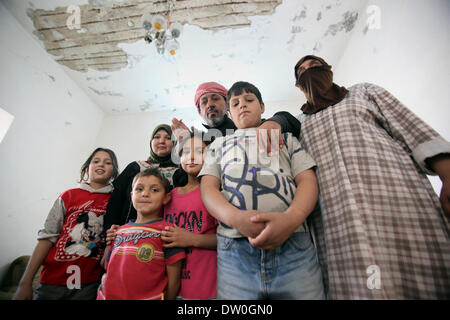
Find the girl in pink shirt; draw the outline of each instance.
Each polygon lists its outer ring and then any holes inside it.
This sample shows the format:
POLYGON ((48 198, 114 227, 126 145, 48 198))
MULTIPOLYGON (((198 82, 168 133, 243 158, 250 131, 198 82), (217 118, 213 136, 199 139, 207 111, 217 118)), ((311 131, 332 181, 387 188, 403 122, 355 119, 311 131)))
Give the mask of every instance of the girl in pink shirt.
POLYGON ((206 145, 200 136, 196 133, 184 139, 179 148, 179 153, 182 169, 187 175, 188 184, 171 190, 171 202, 164 206, 164 220, 174 224, 174 227, 166 227, 162 233, 162 240, 167 242, 166 247, 184 247, 187 251, 187 256, 182 269, 180 290, 177 298, 186 299, 214 299, 217 295, 216 285, 217 273, 217 240, 216 236, 217 220, 210 215, 201 200, 200 189, 200 184, 197 176, 202 167, 206 145))

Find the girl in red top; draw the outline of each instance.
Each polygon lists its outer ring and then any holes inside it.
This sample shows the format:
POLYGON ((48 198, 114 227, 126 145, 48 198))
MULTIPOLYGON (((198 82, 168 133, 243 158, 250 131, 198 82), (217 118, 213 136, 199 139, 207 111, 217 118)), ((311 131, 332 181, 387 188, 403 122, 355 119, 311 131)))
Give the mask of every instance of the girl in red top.
POLYGON ((41 300, 72 299, 95 299, 102 272, 99 262, 104 249, 103 216, 113 188, 111 182, 118 174, 118 168, 116 156, 112 150, 101 148, 96 148, 83 165, 81 171, 80 187, 68 190, 62 193, 55 202, 46 220, 44 227, 38 234, 38 243, 31 257, 13 299, 33 299, 32 280, 42 264, 43 265, 39 285, 35 292, 34 299, 41 300))

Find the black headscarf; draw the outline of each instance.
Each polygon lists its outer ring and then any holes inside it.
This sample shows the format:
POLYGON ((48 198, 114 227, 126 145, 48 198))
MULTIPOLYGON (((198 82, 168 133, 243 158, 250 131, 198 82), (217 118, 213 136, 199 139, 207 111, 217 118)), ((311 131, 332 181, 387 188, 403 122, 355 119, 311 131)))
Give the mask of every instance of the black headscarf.
POLYGON ((343 100, 348 91, 345 87, 340 87, 333 82, 333 74, 331 70, 331 66, 326 63, 322 58, 311 55, 307 55, 298 61, 295 67, 296 86, 300 88, 304 93, 308 101, 301 108, 302 111, 307 114, 312 114, 324 109, 343 100))
MULTIPOLYGON (((160 164, 161 167, 176 167, 177 165, 172 162, 171 155, 171 151, 167 156, 161 157, 157 155, 156 154, 152 149, 151 144, 151 142, 158 131, 162 129, 166 131, 169 135, 170 136, 172 136, 172 131, 170 126, 166 124, 161 124, 157 126, 156 126, 151 136, 150 143, 150 155, 148 159, 149 162, 153 164, 160 164)), ((174 141, 173 146, 174 147, 175 147, 176 141, 174 141)))

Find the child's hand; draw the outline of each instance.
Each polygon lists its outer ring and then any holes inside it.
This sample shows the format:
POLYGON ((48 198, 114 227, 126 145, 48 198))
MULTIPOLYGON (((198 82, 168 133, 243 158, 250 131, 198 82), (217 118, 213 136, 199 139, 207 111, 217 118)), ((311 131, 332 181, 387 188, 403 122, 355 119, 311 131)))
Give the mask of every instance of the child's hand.
POLYGON ((13 297, 12 296, 12 300, 32 300, 33 296, 33 291, 32 284, 28 284, 22 285, 19 284, 19 286, 16 291, 13 297))
POLYGON ((261 249, 268 250, 274 249, 278 247, 288 239, 295 230, 299 224, 294 223, 290 220, 288 215, 284 213, 274 212, 268 213, 262 213, 252 216, 250 220, 254 223, 265 223, 266 227, 262 231, 257 237, 248 237, 249 242, 252 246, 257 247, 261 249))
POLYGON ((238 230, 243 236, 254 238, 258 236, 262 231, 265 227, 265 222, 261 221, 261 222, 257 221, 253 222, 251 218, 263 213, 256 210, 245 210, 247 211, 242 211, 235 215, 235 219, 232 226, 238 230))
POLYGON ((182 248, 189 247, 193 246, 192 236, 193 234, 186 229, 175 226, 166 226, 165 229, 161 233, 161 239, 169 243, 163 245, 167 248, 174 247, 178 247, 182 248))
POLYGON ((106 235, 106 243, 108 247, 114 240, 116 236, 117 231, 120 226, 118 225, 112 225, 110 229, 107 230, 106 235))

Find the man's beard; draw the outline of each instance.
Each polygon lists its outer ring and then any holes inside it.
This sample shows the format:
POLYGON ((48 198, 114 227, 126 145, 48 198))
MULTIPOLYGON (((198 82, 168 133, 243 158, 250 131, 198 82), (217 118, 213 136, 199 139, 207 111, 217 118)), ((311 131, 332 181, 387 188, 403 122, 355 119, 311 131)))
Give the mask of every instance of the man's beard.
POLYGON ((224 118, 226 114, 226 109, 225 109, 221 112, 220 113, 217 109, 213 109, 217 111, 217 115, 213 118, 212 119, 207 117, 204 119, 206 123, 209 127, 216 127, 220 125, 224 120, 224 118))

